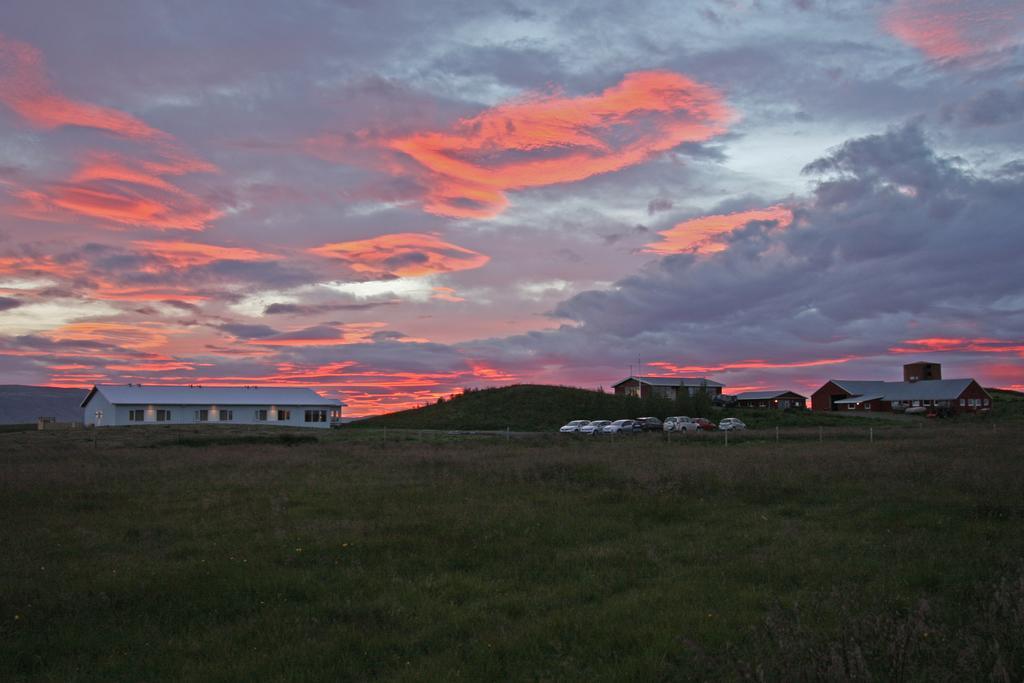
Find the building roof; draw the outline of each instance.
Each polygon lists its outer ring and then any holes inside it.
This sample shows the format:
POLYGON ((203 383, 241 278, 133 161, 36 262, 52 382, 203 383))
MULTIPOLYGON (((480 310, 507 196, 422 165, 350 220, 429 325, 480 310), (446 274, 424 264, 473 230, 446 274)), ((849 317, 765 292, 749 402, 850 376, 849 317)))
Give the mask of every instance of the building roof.
MULTIPOLYGON (((925 380, 913 382, 870 381, 848 380, 829 380, 848 393, 859 402, 878 399, 893 401, 934 400, 953 400, 958 398, 974 380, 970 378, 961 379, 925 380)), ((850 402, 849 398, 843 401, 850 402)))
POLYGON ((791 395, 803 399, 808 398, 795 392, 788 390, 766 390, 762 391, 757 391, 741 392, 734 397, 738 400, 766 400, 778 398, 791 395))
POLYGON ((310 405, 338 407, 346 404, 336 399, 325 398, 309 388, 299 387, 213 387, 191 386, 155 386, 136 384, 122 385, 95 385, 80 405, 84 408, 97 392, 112 404, 206 405, 310 405))
POLYGON ((638 376, 625 378, 611 386, 618 386, 630 380, 637 380, 650 386, 669 386, 673 387, 686 386, 693 386, 724 387, 723 384, 704 378, 666 377, 638 376))

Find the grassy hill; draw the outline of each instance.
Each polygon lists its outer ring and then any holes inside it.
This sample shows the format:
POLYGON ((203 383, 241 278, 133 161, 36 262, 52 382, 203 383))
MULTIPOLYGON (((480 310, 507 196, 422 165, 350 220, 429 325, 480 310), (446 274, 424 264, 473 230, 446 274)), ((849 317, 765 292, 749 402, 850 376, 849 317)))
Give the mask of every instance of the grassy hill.
POLYGON ((482 430, 510 428, 515 431, 528 431, 554 429, 573 419, 615 419, 650 414, 637 411, 644 407, 641 401, 585 389, 557 386, 535 385, 514 385, 505 387, 468 391, 437 403, 418 408, 391 413, 351 423, 349 427, 379 427, 421 429, 473 429, 482 430))
POLYGON ((1024 420, 1024 392, 1002 389, 988 388, 987 390, 993 398, 993 416, 1002 419, 1024 420))
POLYGON ((671 415, 706 417, 715 421, 733 415, 740 417, 752 428, 768 428, 779 426, 851 425, 855 423, 876 424, 876 419, 840 414, 747 409, 715 409, 706 397, 676 401, 652 398, 638 399, 572 387, 524 384, 488 389, 472 390, 432 405, 378 416, 350 423, 347 427, 414 429, 481 430, 543 431, 556 429, 572 419, 618 419, 652 415, 662 419, 671 415))

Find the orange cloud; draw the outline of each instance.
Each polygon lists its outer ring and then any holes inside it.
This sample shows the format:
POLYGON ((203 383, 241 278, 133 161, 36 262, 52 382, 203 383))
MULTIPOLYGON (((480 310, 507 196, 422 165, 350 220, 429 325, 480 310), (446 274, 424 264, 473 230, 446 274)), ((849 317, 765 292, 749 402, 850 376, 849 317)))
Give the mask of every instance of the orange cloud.
POLYGON ((122 137, 146 140, 164 140, 168 138, 167 134, 151 127, 131 115, 109 108, 67 98, 54 90, 47 76, 41 53, 31 45, 7 39, 0 35, 0 101, 34 126, 49 129, 64 126, 77 126, 102 130, 122 137))
POLYGON ((251 262, 270 261, 279 258, 274 255, 247 248, 229 247, 198 243, 174 241, 134 241, 133 245, 168 262, 172 268, 183 268, 201 266, 218 261, 242 261, 251 262))
POLYGON ((519 379, 519 377, 506 371, 488 365, 481 361, 471 361, 470 365, 473 375, 479 378, 494 381, 514 381, 519 379))
POLYGON ((435 234, 415 233, 395 233, 363 240, 327 244, 309 249, 310 253, 343 261, 357 272, 383 276, 413 277, 478 268, 489 262, 489 257, 478 252, 443 241, 435 234))
POLYGON ((330 346, 371 342, 373 333, 386 325, 382 322, 369 322, 344 325, 320 325, 287 332, 269 337, 248 340, 248 344, 260 346, 330 346))
POLYGON ((644 251, 659 254, 671 254, 691 251, 705 254, 723 251, 727 246, 720 241, 722 236, 739 229, 753 221, 774 221, 782 228, 787 227, 792 223, 793 217, 791 210, 780 205, 775 205, 767 208, 723 214, 708 215, 681 222, 670 229, 657 233, 662 237, 663 241, 646 245, 644 251))
POLYGON ((1016 353, 1024 357, 1024 343, 1004 340, 982 338, 976 339, 952 338, 922 338, 904 341, 903 345, 890 348, 889 352, 902 354, 909 353, 950 352, 1001 353, 1016 353))
POLYGON ((506 191, 577 181, 639 164, 684 142, 704 141, 724 132, 734 116, 717 90, 670 71, 641 71, 627 74, 622 81, 598 94, 570 98, 558 92, 529 94, 459 121, 447 132, 431 131, 380 138, 364 132, 354 136, 355 144, 346 137, 326 135, 308 142, 307 149, 326 159, 344 159, 352 146, 370 145, 396 152, 415 163, 412 168, 393 159, 384 162, 385 170, 395 175, 415 174, 426 188, 424 207, 427 212, 453 217, 486 218, 499 214, 507 205, 506 191))
POLYGON ((10 192, 21 204, 11 208, 11 213, 36 220, 60 221, 78 217, 97 219, 109 226, 134 226, 158 229, 178 229, 201 230, 223 213, 203 199, 171 183, 164 177, 215 170, 212 166, 201 160, 178 156, 169 159, 151 160, 130 160, 115 155, 99 153, 93 155, 65 182, 44 184, 38 188, 21 188, 10 192))
POLYGON ((925 53, 930 59, 941 60, 966 57, 1007 46, 1016 35, 1024 31, 1024 10, 1018 0, 898 0, 884 15, 882 21, 883 28, 894 36, 925 53))
POLYGON ((165 325, 157 323, 136 323, 132 324, 109 322, 76 322, 65 324, 44 334, 55 341, 78 341, 101 342, 136 350, 155 349, 165 346, 171 333, 165 325))
POLYGON ((76 217, 95 219, 109 226, 127 225, 160 229, 202 229, 223 213, 207 201, 167 180, 185 174, 215 172, 216 167, 181 150, 171 135, 151 127, 133 116, 113 109, 71 99, 57 92, 48 79, 40 52, 32 46, 0 37, 0 101, 34 127, 50 129, 66 126, 90 128, 147 144, 146 158, 132 159, 104 152, 92 152, 66 182, 51 182, 32 187, 10 183, 9 194, 19 202, 9 209, 12 214, 36 220, 63 221, 76 217))
POLYGON ((434 293, 430 299, 456 303, 465 301, 465 299, 457 294, 456 290, 450 287, 436 286, 432 288, 434 293))

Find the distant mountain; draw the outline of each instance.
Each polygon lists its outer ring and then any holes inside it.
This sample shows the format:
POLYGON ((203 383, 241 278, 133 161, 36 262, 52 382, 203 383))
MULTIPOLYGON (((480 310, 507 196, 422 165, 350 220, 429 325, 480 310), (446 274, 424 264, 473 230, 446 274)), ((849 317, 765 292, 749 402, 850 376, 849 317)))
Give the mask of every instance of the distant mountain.
POLYGON ((18 385, 0 385, 0 424, 34 423, 40 416, 53 417, 62 422, 83 421, 83 410, 79 406, 89 389, 74 389, 50 387, 18 385))

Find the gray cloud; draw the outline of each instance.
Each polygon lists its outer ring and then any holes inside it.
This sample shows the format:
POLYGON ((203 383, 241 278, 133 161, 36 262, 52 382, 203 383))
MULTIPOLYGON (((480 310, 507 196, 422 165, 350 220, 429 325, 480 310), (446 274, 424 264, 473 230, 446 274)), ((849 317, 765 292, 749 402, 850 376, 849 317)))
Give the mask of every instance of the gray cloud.
POLYGON ((18 307, 22 305, 22 303, 20 300, 13 298, 0 296, 0 311, 10 310, 18 307))
POLYGON ((240 339, 248 340, 251 339, 265 339, 279 334, 279 331, 269 326, 260 324, 226 323, 217 326, 217 328, 230 334, 240 339))

